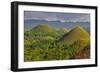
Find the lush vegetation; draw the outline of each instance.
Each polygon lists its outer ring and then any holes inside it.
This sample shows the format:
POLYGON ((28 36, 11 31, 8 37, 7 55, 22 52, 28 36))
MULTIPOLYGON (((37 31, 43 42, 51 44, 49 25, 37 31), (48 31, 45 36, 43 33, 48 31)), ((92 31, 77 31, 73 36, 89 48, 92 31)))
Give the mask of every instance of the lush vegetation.
POLYGON ((89 35, 82 27, 78 26, 73 29, 69 31, 65 28, 58 29, 51 27, 46 24, 42 25, 44 24, 40 25, 39 25, 35 27, 28 31, 25 31, 24 36, 25 36, 24 39, 24 60, 25 62, 30 61, 39 61, 54 60, 62 60, 73 59, 73 56, 77 53, 83 49, 88 45, 89 45, 89 35))

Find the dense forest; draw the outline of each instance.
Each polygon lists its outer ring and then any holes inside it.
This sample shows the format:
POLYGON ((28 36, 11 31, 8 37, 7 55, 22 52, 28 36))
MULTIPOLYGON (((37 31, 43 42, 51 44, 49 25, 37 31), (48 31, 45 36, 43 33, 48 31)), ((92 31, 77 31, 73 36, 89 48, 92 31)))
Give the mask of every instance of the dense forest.
POLYGON ((88 58, 90 57, 89 53, 90 47, 90 36, 88 32, 82 27, 78 25, 76 26, 72 29, 60 28, 59 29, 57 28, 52 27, 47 24, 40 24, 42 25, 38 25, 29 30, 24 32, 24 60, 25 62, 34 61, 42 61, 57 60, 61 60, 78 59, 83 59, 88 58))

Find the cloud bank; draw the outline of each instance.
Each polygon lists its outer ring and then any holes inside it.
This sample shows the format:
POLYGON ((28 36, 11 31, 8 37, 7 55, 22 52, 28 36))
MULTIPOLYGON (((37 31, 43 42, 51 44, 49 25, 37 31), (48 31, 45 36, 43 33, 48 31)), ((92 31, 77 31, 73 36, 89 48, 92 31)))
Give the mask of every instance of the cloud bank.
POLYGON ((24 11, 24 20, 41 20, 50 21, 54 21, 67 22, 90 22, 90 14, 84 13, 68 13, 54 12, 46 12, 32 11, 24 11))

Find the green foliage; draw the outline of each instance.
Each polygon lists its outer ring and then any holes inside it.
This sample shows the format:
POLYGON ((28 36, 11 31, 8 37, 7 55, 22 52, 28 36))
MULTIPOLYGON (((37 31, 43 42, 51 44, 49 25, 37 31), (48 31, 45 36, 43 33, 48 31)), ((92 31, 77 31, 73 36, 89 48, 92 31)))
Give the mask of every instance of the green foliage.
POLYGON ((76 53, 85 48, 85 45, 86 47, 88 43, 89 45, 89 36, 85 30, 84 30, 80 27, 75 28, 73 29, 69 32, 65 29, 64 29, 60 31, 57 30, 53 28, 48 26, 48 25, 41 25, 37 26, 33 28, 29 31, 26 31, 24 34, 25 38, 24 36, 24 60, 25 62, 30 61, 44 61, 48 60, 46 61, 51 60, 64 60, 71 59, 75 54, 76 53), (68 43, 72 42, 71 43, 71 44, 68 43), (80 36, 81 34, 81 38, 80 36), (70 39, 69 37, 70 35, 70 39))

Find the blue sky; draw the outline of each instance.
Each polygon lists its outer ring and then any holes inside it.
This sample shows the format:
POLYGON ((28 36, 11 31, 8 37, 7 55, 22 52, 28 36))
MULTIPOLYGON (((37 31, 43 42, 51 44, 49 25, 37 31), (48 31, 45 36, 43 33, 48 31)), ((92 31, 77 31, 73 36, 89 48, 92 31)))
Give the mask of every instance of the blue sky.
POLYGON ((24 20, 40 20, 53 21, 67 22, 90 22, 90 14, 84 13, 68 13, 54 12, 47 12, 33 11, 24 11, 24 20))

